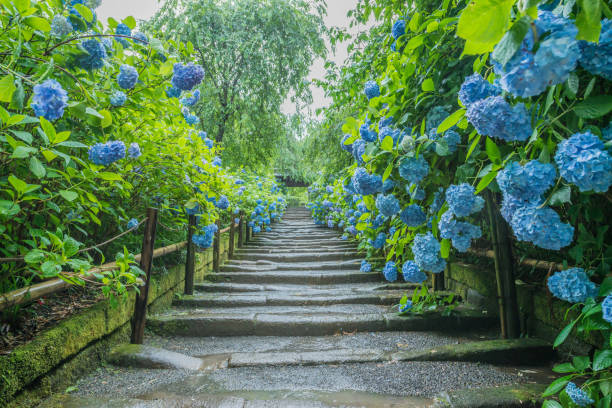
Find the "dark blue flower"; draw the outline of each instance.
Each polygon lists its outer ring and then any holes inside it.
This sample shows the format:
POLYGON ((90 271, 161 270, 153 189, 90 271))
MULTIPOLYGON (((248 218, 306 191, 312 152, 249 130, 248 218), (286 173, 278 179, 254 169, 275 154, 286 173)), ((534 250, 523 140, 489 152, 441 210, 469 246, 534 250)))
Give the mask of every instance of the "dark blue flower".
POLYGON ((116 91, 111 95, 110 100, 111 105, 112 105, 116 107, 123 106, 127 100, 127 97, 125 93, 121 91, 116 91))
POLYGON ((417 227, 425 223, 426 219, 425 213, 424 213, 419 205, 414 204, 405 208, 400 214, 400 218, 407 226, 412 227, 417 227))
POLYGON ((500 96, 492 96, 475 102, 468 107, 466 112, 466 116, 468 120, 474 127, 480 135, 493 137, 501 139, 507 142, 516 141, 526 141, 532 134, 531 120, 524 104, 520 103, 513 107, 500 96))
POLYGON ((491 96, 496 96, 501 94, 501 89, 497 86, 492 84, 486 80, 478 73, 474 73, 473 75, 467 77, 461 86, 458 96, 462 104, 466 107, 473 103, 491 96))
POLYGON ((398 20, 393 24, 391 33, 393 38, 396 40, 400 37, 405 34, 406 26, 406 21, 402 19, 401 19, 399 20, 398 20))
POLYGON ((417 283, 421 283, 426 280, 427 280, 427 276, 420 270, 416 262, 412 261, 408 261, 403 264, 402 269, 403 278, 406 282, 417 283))
POLYGON ((371 272, 372 270, 372 265, 365 260, 362 260, 360 268, 361 273, 362 272, 371 272))
POLYGON ((357 193, 363 195, 371 195, 381 191, 382 189, 382 177, 376 174, 370 175, 364 168, 358 167, 355 172, 351 180, 354 188, 357 193))
POLYGON ((399 166, 399 172, 401 177, 408 181, 412 183, 418 183, 426 177, 429 172, 429 168, 428 164, 422 156, 417 157, 407 157, 401 160, 399 166))
POLYGON ((174 64, 174 74, 172 80, 173 86, 182 90, 187 91, 191 90, 201 82, 204 76, 204 69, 200 65, 196 65, 192 62, 185 65, 178 63, 174 64))
POLYGON ((562 300, 572 303, 579 303, 583 302, 588 298, 593 298, 597 296, 598 292, 598 287, 590 280, 588 276, 582 268, 572 268, 557 272, 548 278, 547 284, 550 291, 554 296, 562 300))
POLYGON ((446 266, 446 262, 440 255, 440 243, 435 238, 431 232, 426 233, 428 234, 417 234, 415 237, 411 248, 414 255, 414 260, 421 270, 437 273, 442 272, 446 266))
POLYGON ((516 199, 527 202, 540 200, 541 196, 551 187, 555 184, 557 174, 553 164, 544 164, 535 159, 522 166, 517 162, 512 162, 503 170, 499 172, 496 178, 501 190, 506 194, 513 195, 516 199))
POLYGON ((124 89, 131 89, 135 86, 139 76, 138 71, 133 67, 124 63, 120 68, 120 72, 117 78, 117 82, 120 87, 124 89))
POLYGON ((581 66, 586 70, 594 75, 598 75, 608 80, 612 80, 612 20, 608 19, 603 19, 602 24, 599 42, 580 41, 580 47, 582 55, 579 61, 581 66))
POLYGON ((608 295, 603 301, 601 305, 602 307, 602 313, 603 319, 611 323, 612 323, 612 295, 608 295))
POLYGON ((191 107, 192 106, 193 106, 199 101, 200 97, 200 90, 195 90, 190 97, 183 97, 180 101, 182 105, 191 107))
POLYGON ((377 236, 374 240, 370 240, 369 242, 372 247, 376 249, 382 249, 384 246, 386 242, 387 237, 385 233, 381 232, 377 236))
POLYGON ((398 199, 391 194, 387 195, 379 194, 376 199, 376 206, 380 213, 386 217, 390 217, 400 212, 400 205, 398 199))
POLYGON ((35 85, 33 89, 34 93, 31 105, 36 115, 37 116, 41 116, 50 121, 54 121, 62 117, 65 109, 68 105, 68 94, 56 80, 49 79, 40 84, 35 85))
POLYGON ((127 224, 127 228, 128 230, 133 229, 137 227, 139 223, 137 219, 133 218, 129 220, 127 224))
POLYGON ((135 142, 131 143, 128 149, 128 156, 133 159, 136 159, 141 156, 141 153, 139 144, 135 142))
POLYGON ((125 144, 121 141, 111 141, 104 143, 97 143, 89 149, 89 157, 90 161, 97 165, 107 166, 118 160, 125 158, 126 150, 125 144))
POLYGON ((87 70, 92 70, 102 68, 104 65, 104 61, 107 57, 106 50, 104 46, 101 42, 96 39, 88 39, 80 42, 80 47, 86 54, 79 57, 78 60, 80 67, 87 70))
POLYGON ((170 86, 172 87, 167 88, 165 92, 166 92, 166 96, 169 98, 177 98, 181 95, 182 91, 181 89, 170 86))
POLYGON ((578 387, 572 382, 568 382, 565 388, 565 391, 570 398, 573 402, 575 404, 581 407, 586 407, 596 402, 591 398, 589 397, 587 393, 578 387))
MULTIPOLYGON (((119 36, 124 36, 128 37, 131 36, 131 30, 127 25, 123 23, 119 23, 117 27, 116 26, 115 34, 119 36)), ((122 37, 115 37, 115 40, 123 45, 124 49, 129 47, 129 43, 126 38, 122 37)))
POLYGON ((393 282, 397 281, 398 277, 398 273, 397 268, 395 262, 391 261, 388 261, 383 269, 383 274, 386 280, 392 282, 393 282))
POLYGON ((380 89, 376 81, 367 81, 364 88, 364 91, 368 99, 372 99, 372 98, 380 96, 380 89))
POLYGON ((541 208, 536 204, 532 203, 517 207, 510 222, 510 224, 518 240, 530 242, 539 247, 552 250, 558 250, 572 243, 574 231, 574 227, 561 221, 559 216, 555 211, 548 207, 541 208))

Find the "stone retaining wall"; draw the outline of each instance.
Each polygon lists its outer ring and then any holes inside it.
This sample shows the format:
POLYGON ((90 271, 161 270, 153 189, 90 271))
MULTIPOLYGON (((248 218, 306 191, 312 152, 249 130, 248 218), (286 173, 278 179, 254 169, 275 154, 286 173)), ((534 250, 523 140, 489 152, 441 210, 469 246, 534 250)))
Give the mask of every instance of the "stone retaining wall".
MULTIPOLYGON (((516 286, 522 332, 527 335, 541 338, 553 342, 560 331, 576 314, 569 314, 568 320, 564 320, 565 312, 569 304, 552 297, 545 288, 517 281, 516 286)), ((486 309, 488 313, 499 315, 499 308, 497 299, 496 276, 493 268, 484 267, 455 262, 451 264, 445 272, 445 288, 458 294, 467 302, 486 309)), ((574 333, 565 344, 565 348, 585 353, 594 345, 600 344, 600 340, 593 336, 582 335, 578 336, 574 333)))
MULTIPOLYGON (((64 320, 55 326, 40 333, 31 342, 17 347, 8 355, 0 356, 0 407, 33 407, 42 399, 54 392, 62 392, 81 376, 96 368, 106 357, 108 351, 116 344, 129 341, 131 329, 130 322, 133 312, 135 297, 132 291, 125 300, 121 300, 116 308, 110 306, 108 301, 103 301, 64 320)), ((178 265, 168 269, 167 273, 153 276, 149 294, 149 313, 169 307, 175 294, 184 292, 184 265, 178 265)), ((212 268, 212 248, 196 254, 195 282, 202 281, 212 268)), ((229 232, 221 235, 220 245, 221 263, 228 258, 229 240, 229 232)), ((235 234, 235 245, 239 235, 235 234)))

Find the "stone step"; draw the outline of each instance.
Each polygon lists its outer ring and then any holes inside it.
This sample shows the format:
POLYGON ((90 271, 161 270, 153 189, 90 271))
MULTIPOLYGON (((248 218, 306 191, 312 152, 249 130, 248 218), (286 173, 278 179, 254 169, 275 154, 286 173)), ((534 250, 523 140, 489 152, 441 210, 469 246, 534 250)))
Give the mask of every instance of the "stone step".
POLYGON ((368 293, 362 293, 322 291, 318 294, 314 291, 296 292, 292 293, 267 291, 253 294, 212 294, 202 293, 191 296, 184 296, 173 301, 174 306, 194 308, 199 307, 241 307, 266 306, 320 306, 344 304, 359 304, 392 305, 398 304, 405 291, 372 291, 368 293))
POLYGON ((288 254, 294 253, 298 254, 307 253, 315 251, 320 253, 337 252, 348 252, 359 253, 356 246, 352 245, 348 245, 346 246, 338 246, 332 247, 328 246, 320 247, 307 247, 285 248, 266 246, 257 248, 253 247, 245 247, 235 250, 235 255, 244 255, 255 256, 270 254, 288 254))
POLYGON ((346 270, 341 272, 335 271, 286 271, 264 272, 224 272, 207 275, 204 279, 209 282, 223 282, 242 283, 265 284, 308 284, 313 285, 354 283, 382 282, 382 276, 379 272, 366 273, 362 273, 357 270, 346 270))
POLYGON ((308 285, 308 286, 292 284, 251 284, 229 283, 225 282, 213 283, 206 282, 204 283, 196 283, 195 288, 198 291, 208 293, 243 293, 268 291, 297 292, 309 293, 314 291, 316 293, 334 291, 352 291, 356 293, 362 292, 396 290, 411 290, 419 286, 411 283, 376 283, 354 284, 316 285, 308 285))
POLYGON ((328 233, 318 232, 304 235, 298 234, 290 234, 292 235, 282 234, 260 233, 255 235, 255 242, 267 240, 278 241, 276 242, 287 241, 303 241, 308 244, 310 241, 325 240, 338 240, 338 234, 334 233, 328 233))
POLYGON ((286 335, 301 336, 318 336, 342 333, 382 331, 423 331, 456 332, 495 327, 498 323, 497 318, 484 315, 480 312, 464 310, 451 316, 432 315, 422 316, 400 316, 394 313, 363 313, 353 312, 347 313, 331 312, 327 306, 321 308, 320 312, 313 311, 315 307, 304 308, 305 313, 284 313, 280 311, 274 313, 269 306, 268 311, 259 313, 252 312, 252 308, 233 308, 230 313, 222 313, 220 308, 217 313, 208 312, 173 314, 154 316, 147 320, 147 327, 161 335, 200 336, 235 336, 239 335, 280 336, 286 335))
POLYGON ((278 271, 340 271, 345 270, 358 271, 360 268, 361 260, 354 261, 312 262, 286 263, 280 263, 269 261, 231 261, 224 264, 221 268, 221 272, 253 272, 278 271))
POLYGON ((256 259, 257 260, 266 260, 276 262, 314 262, 337 261, 341 261, 363 259, 363 256, 357 253, 350 251, 339 251, 335 252, 310 252, 297 254, 295 253, 289 253, 281 254, 283 253, 260 254, 255 257, 249 254, 237 253, 233 259, 238 260, 256 259))

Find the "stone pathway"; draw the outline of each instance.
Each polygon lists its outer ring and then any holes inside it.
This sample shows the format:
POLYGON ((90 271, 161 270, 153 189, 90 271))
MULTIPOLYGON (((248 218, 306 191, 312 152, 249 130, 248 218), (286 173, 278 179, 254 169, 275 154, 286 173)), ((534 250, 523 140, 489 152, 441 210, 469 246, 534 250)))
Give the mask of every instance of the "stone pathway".
MULTIPOLYGON (((508 342, 495 340, 497 319, 462 305, 450 318, 438 315, 400 317, 395 313, 400 297, 414 288, 411 284, 382 282, 380 273, 361 273, 358 268, 362 258, 354 243, 340 240, 337 232, 315 226, 305 209, 290 209, 281 223, 274 224, 272 232, 260 234, 206 282, 196 285, 196 295, 176 300, 172 309, 165 314, 149 317, 146 345, 142 347, 126 346, 115 349, 108 365, 80 381, 76 393, 51 399, 45 406, 86 407, 421 407, 438 406, 478 406, 464 390, 485 388, 483 395, 491 397, 487 387, 500 386, 495 392, 501 396, 505 391, 516 400, 515 384, 533 382, 540 370, 515 366, 551 358, 550 346, 535 340, 508 342)), ((534 391, 519 395, 524 399, 538 391, 534 391)))

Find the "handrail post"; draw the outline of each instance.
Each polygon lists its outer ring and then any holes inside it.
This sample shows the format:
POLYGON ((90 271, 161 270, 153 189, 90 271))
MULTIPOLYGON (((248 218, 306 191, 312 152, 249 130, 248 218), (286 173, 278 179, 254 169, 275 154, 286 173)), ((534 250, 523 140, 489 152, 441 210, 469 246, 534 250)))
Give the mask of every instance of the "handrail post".
POLYGON ((231 219, 229 235, 228 260, 229 259, 233 257, 235 241, 234 239, 235 231, 235 221, 233 217, 231 219))
POLYGON ((215 272, 219 272, 220 262, 220 240, 221 236, 220 231, 221 222, 219 218, 216 223, 217 227, 217 231, 216 231, 213 243, 213 271, 215 272))
POLYGON ((189 215, 188 224, 187 256, 185 270, 185 280, 184 293, 187 295, 193 295, 194 287, 195 263, 195 246, 193 243, 193 239, 194 231, 196 227, 196 215, 189 215))
POLYGON ((142 344, 144 339, 144 330, 146 322, 146 316, 151 274, 151 269, 156 235, 156 231, 158 210, 155 208, 147 208, 147 220, 143 240, 140 264, 140 268, 144 271, 146 275, 144 284, 140 289, 136 297, 132 326, 131 341, 132 344, 142 344))
POLYGON ((244 234, 243 230, 244 226, 244 214, 241 210, 240 214, 238 230, 238 248, 242 248, 242 247, 244 243, 244 234))

